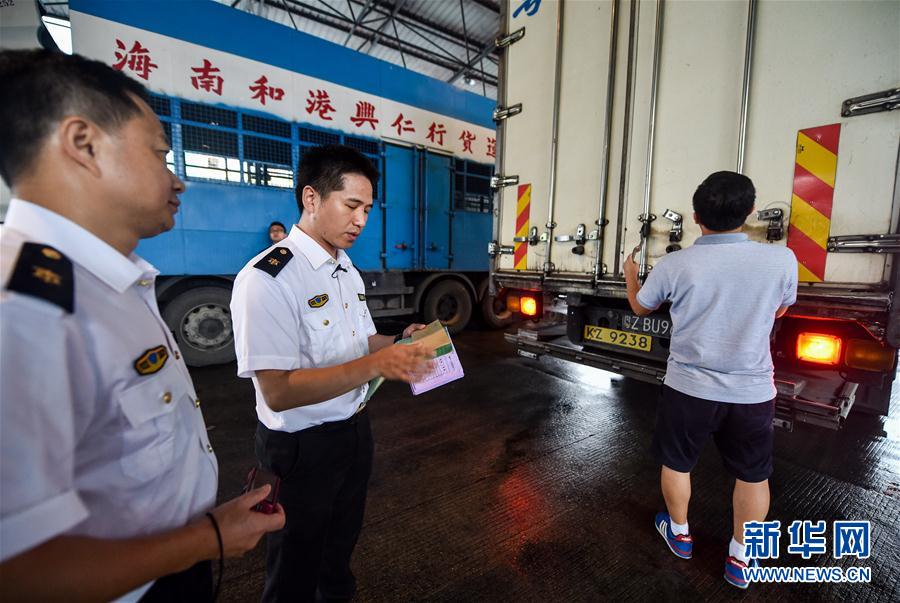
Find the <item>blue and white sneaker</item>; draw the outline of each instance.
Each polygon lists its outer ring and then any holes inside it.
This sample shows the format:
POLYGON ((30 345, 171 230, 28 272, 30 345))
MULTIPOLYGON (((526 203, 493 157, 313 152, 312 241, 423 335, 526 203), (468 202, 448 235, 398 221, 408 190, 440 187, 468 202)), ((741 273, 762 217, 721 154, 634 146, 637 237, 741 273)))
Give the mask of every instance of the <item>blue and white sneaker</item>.
POLYGON ((675 535, 671 529, 671 519, 668 513, 660 512, 655 516, 655 525, 658 532, 662 535, 673 554, 682 559, 691 559, 692 555, 692 538, 689 534, 681 535, 675 535))
POLYGON ((745 572, 748 567, 759 567, 759 562, 755 559, 751 559, 749 563, 745 563, 732 556, 728 556, 726 560, 724 576, 726 582, 736 587, 743 589, 747 589, 749 585, 745 572))

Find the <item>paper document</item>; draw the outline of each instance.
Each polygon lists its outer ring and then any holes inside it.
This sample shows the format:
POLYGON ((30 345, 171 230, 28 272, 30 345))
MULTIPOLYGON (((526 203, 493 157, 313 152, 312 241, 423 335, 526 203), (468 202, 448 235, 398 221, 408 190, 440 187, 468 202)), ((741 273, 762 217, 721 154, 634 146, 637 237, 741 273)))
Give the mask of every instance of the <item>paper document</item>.
POLYGON ((418 395, 464 377, 464 372, 447 329, 438 321, 434 321, 425 328, 414 333, 411 338, 411 342, 424 344, 426 348, 434 352, 433 370, 419 381, 411 384, 411 388, 414 395, 418 395))
MULTIPOLYGON (((415 332, 411 337, 398 341, 399 344, 421 343, 434 353, 434 369, 420 381, 410 385, 414 395, 418 395, 463 377, 464 373, 454 346, 447 330, 439 321, 434 321, 425 328, 415 332)), ((380 376, 369 381, 368 388, 363 404, 367 403, 385 380, 380 376)))

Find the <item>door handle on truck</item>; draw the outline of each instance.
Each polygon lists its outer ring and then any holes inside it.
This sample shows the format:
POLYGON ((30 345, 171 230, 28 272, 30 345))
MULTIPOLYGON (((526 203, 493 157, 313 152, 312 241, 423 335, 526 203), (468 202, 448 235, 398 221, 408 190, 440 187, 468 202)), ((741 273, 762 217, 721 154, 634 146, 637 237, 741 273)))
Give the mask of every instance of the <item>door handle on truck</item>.
POLYGON ((681 246, 678 244, 682 240, 683 232, 683 218, 681 214, 670 209, 666 209, 663 215, 663 218, 670 220, 673 224, 669 234, 670 245, 667 245, 666 252, 669 253, 680 250, 681 246))
POLYGON ((538 228, 534 226, 530 228, 529 235, 526 237, 514 237, 513 241, 517 243, 521 243, 526 242, 530 245, 536 245, 538 242, 538 228))
POLYGON ((767 235, 766 237, 768 241, 778 241, 782 239, 784 235, 784 213, 782 209, 778 208, 764 209, 757 212, 757 219, 760 221, 768 222, 767 235))

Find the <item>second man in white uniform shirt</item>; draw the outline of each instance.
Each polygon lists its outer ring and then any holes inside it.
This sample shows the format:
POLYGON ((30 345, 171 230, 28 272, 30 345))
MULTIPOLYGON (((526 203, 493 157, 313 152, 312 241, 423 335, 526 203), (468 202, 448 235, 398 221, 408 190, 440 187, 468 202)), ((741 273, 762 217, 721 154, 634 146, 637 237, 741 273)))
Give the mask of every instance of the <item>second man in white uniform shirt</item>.
POLYGON ((275 412, 267 405, 254 371, 268 369, 287 370, 335 366, 369 354, 368 338, 377 332, 366 304, 364 282, 345 251, 338 250, 336 260, 315 241, 295 225, 288 236, 272 250, 268 249, 249 262, 236 278, 232 302, 239 377, 252 377, 256 392, 256 410, 259 421, 273 431, 296 432, 315 425, 347 419, 361 409, 367 388, 366 384, 322 403, 275 412), (267 270, 254 267, 260 263, 272 268, 267 270), (266 320, 256 319, 265 314, 266 320))

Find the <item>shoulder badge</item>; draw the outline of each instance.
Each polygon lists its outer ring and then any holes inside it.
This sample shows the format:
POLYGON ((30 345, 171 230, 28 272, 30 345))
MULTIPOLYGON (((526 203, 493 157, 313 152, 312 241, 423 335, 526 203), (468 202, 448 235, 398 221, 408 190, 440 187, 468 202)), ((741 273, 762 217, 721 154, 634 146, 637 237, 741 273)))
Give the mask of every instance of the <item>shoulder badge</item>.
POLYGON ((254 267, 263 271, 274 277, 276 277, 283 268, 289 263, 293 256, 293 253, 285 247, 277 247, 270 252, 256 263, 254 267))
POLYGON ((47 245, 36 243, 26 243, 22 246, 11 277, 6 286, 8 290, 42 299, 58 306, 71 314, 74 310, 74 283, 72 262, 57 250, 47 245))
POLYGON ((358 293, 358 300, 361 301, 366 301, 366 297, 365 294, 358 293))
POLYGON ((307 301, 308 305, 313 308, 319 308, 325 305, 329 300, 329 296, 324 293, 315 296, 307 301))

